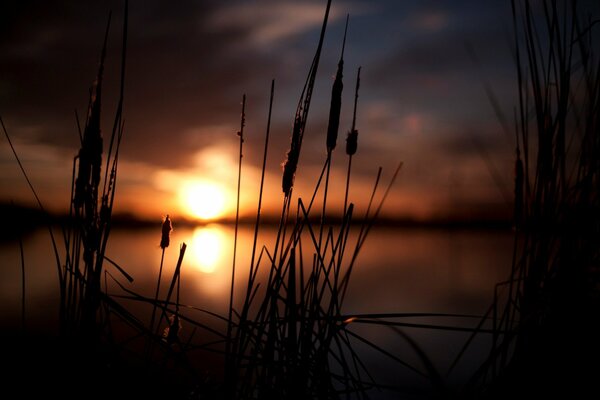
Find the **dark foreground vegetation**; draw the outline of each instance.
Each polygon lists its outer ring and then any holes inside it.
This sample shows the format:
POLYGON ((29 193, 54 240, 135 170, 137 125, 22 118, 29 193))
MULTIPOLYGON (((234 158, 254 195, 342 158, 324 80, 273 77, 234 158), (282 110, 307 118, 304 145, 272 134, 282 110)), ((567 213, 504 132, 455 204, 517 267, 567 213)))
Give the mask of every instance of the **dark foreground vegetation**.
MULTIPOLYGON (((186 243, 179 244, 179 260, 171 277, 159 277, 154 298, 137 295, 126 268, 105 254, 113 222, 112 212, 117 184, 120 141, 124 133, 123 115, 127 33, 127 5, 123 33, 120 97, 106 143, 100 127, 105 41, 81 136, 81 148, 74 160, 69 222, 63 225, 59 238, 48 225, 55 252, 47 263, 55 262, 59 295, 58 334, 49 336, 13 331, 3 337, 8 372, 5 382, 22 394, 57 395, 61 398, 219 398, 252 399, 367 398, 375 392, 394 399, 416 395, 403 387, 382 386, 369 372, 355 349, 357 343, 387 357, 397 368, 411 371, 416 379, 426 383, 418 397, 501 398, 594 392, 600 353, 600 190, 600 63, 597 52, 598 22, 571 1, 513 2, 515 56, 519 102, 512 117, 499 116, 504 128, 514 133, 516 147, 514 221, 515 235, 513 265, 506 281, 498 283, 488 312, 476 324, 408 324, 407 317, 441 317, 432 313, 408 313, 353 315, 344 313, 344 301, 357 257, 383 206, 402 164, 382 183, 382 170, 377 171, 366 215, 357 216, 347 190, 351 182, 352 158, 359 148, 357 122, 360 71, 358 67, 354 86, 354 119, 343 144, 345 155, 336 153, 343 86, 343 46, 332 89, 329 123, 324 142, 326 158, 313 193, 306 198, 294 197, 294 185, 330 8, 328 1, 320 37, 293 120, 290 148, 283 168, 282 189, 282 202, 276 242, 264 245, 257 242, 262 220, 263 179, 254 224, 254 246, 250 260, 236 260, 236 245, 232 257, 232 285, 227 316, 179 303, 180 272, 185 259, 186 243), (462 387, 449 387, 440 371, 404 328, 417 325, 421 329, 460 330, 470 334, 451 369, 457 365, 477 335, 491 335, 489 357, 462 387), (342 217, 330 217, 327 198, 331 163, 334 155, 348 158, 346 193, 342 217), (362 337, 354 327, 369 325, 389 327, 418 357, 418 366, 408 363, 403 354, 395 354, 362 337), (235 308, 233 284, 237 267, 250 271, 240 308, 235 308), (136 302, 153 311, 151 321, 142 320, 125 306, 136 302), (108 281, 122 288, 119 294, 106 291, 108 281), (117 268, 118 277, 106 273, 106 262, 117 268), (360 231, 356 239, 350 240, 350 227, 360 231), (261 282, 258 271, 268 271, 261 282), (183 334, 181 324, 191 327, 183 334)), ((244 95, 239 133, 239 180, 242 176, 245 110, 244 95)), ((171 222, 165 218, 160 245, 164 253, 170 244, 171 222)), ((265 133, 263 180, 269 144, 270 110, 265 133)), ((45 209, 32 188, 43 218, 45 209)), ((271 83, 271 107, 275 96, 275 83, 271 83)), ((239 219, 236 214, 236 243, 239 219)))

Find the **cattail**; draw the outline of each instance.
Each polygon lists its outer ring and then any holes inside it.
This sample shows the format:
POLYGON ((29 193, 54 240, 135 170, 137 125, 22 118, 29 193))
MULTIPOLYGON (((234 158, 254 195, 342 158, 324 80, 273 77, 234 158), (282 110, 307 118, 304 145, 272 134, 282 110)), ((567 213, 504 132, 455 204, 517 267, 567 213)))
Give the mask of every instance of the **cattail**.
POLYGON ((338 135, 341 106, 341 102, 343 86, 342 78, 343 64, 343 60, 340 60, 332 90, 332 95, 330 107, 329 121, 326 141, 327 151, 329 152, 335 149, 338 135))
POLYGON ((332 90, 327 136, 326 141, 327 151, 331 152, 336 146, 338 134, 340 117, 343 86, 343 67, 344 63, 343 58, 349 17, 347 16, 342 48, 341 55, 339 60, 335 78, 332 90))
POLYGON ((90 91, 90 99, 86 124, 79 153, 79 168, 75 186, 74 206, 78 208, 85 204, 87 209, 88 215, 93 214, 98 194, 98 190, 101 174, 103 143, 100 124, 102 83, 107 44, 108 34, 110 23, 110 17, 107 27, 97 76, 90 91))
MULTIPOLYGON (((171 222, 168 213, 162 225, 162 233, 160 245, 162 252, 158 278, 153 309, 150 324, 150 330, 153 330, 156 312, 156 306, 158 299, 161 282, 162 273, 164 257, 165 249, 169 246, 170 242, 170 233, 172 230, 172 226, 171 222)), ((160 319, 159 324, 160 326, 160 319)))
POLYGON ((288 196, 293 186, 299 158, 300 148, 302 133, 302 123, 301 116, 297 113, 294 124, 291 142, 290 149, 287 153, 287 156, 283 166, 284 169, 282 181, 282 188, 285 196, 288 196))
POLYGON ((358 131, 355 129, 348 132, 346 140, 346 154, 349 155, 353 155, 356 153, 357 149, 357 143, 358 131))
POLYGON ((283 166, 284 170, 282 180, 282 189, 286 197, 289 196, 294 183, 295 173, 296 173, 305 126, 312 97, 312 93, 318 68, 325 33, 331 4, 331 0, 328 0, 318 45, 307 79, 306 83, 301 95, 296 112, 290 149, 287 154, 286 160, 283 166))
POLYGON ((162 228, 162 235, 160 245, 161 248, 164 249, 168 247, 170 243, 170 233, 172 230, 171 219, 170 221, 169 215, 167 215, 163 223, 162 228))
POLYGON ((74 203, 77 208, 97 197, 97 189, 99 184, 102 159, 103 142, 100 125, 101 99, 100 95, 101 91, 101 80, 99 77, 94 85, 95 87, 91 92, 91 104, 88 113, 88 121, 85 127, 83 136, 82 145, 79 152, 79 164, 78 173, 76 181, 74 203))
POLYGON ((346 140, 346 154, 350 156, 354 155, 357 150, 357 145, 358 131, 356 128, 356 117, 357 111, 358 93, 360 85, 360 77, 361 67, 358 68, 357 76, 355 92, 355 97, 353 114, 352 129, 348 132, 346 140))

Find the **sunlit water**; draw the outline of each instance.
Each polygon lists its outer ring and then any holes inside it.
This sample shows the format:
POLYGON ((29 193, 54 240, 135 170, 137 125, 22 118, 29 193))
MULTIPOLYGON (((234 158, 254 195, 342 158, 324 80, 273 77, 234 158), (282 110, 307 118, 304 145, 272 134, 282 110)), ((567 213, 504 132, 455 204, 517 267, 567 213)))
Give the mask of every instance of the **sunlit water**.
MULTIPOLYGON (((484 314, 492 300, 494 285, 507 277, 511 261, 512 235, 505 231, 475 231, 374 228, 362 249, 353 272, 343 308, 344 314, 420 312, 438 313, 484 314)), ((204 227, 174 229, 171 238, 171 246, 165 250, 160 297, 166 296, 179 255, 180 244, 185 242, 187 246, 181 272, 180 302, 226 316, 232 271, 234 230, 232 226, 210 225, 204 227)), ((112 231, 106 255, 123 267, 135 280, 130 284, 111 264, 106 264, 106 286, 110 295, 124 295, 123 290, 114 282, 113 277, 127 288, 147 297, 154 297, 161 259, 160 230, 128 230, 121 229, 112 231)), ((39 230, 24 238, 26 297, 26 328, 32 330, 51 330, 56 328, 57 306, 57 277, 56 266, 47 231, 39 230)), ((0 320, 2 329, 17 329, 21 323, 21 268, 18 242, 0 243, 0 320)), ((409 334, 433 360, 440 373, 444 374, 468 336, 463 333, 406 328, 405 333, 409 334)), ((420 368, 419 360, 402 339, 389 328, 356 325, 353 330, 420 368)), ((356 344, 371 372, 384 382, 411 385, 416 377, 362 345, 356 344)), ((244 292, 253 240, 253 228, 240 227, 237 248, 235 304, 239 304, 244 292)), ((485 356, 487 338, 481 337, 448 379, 451 383, 463 381, 485 356)), ((150 319, 151 307, 142 303, 121 299, 143 322, 150 319)), ((199 311, 185 310, 186 314, 197 320, 206 320, 218 329, 224 329, 225 325, 199 311)), ((276 232, 272 227, 260 232, 258 244, 272 248, 276 232)), ((404 321, 424 323, 466 324, 472 326, 478 321, 422 319, 404 321)), ((195 338, 202 342, 202 333, 195 338)))

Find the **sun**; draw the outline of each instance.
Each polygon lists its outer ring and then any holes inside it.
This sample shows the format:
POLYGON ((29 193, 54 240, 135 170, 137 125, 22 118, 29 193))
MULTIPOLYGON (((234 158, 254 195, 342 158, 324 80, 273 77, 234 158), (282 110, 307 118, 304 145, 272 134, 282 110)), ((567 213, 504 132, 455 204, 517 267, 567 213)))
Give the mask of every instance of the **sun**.
POLYGON ((193 181, 183 186, 181 193, 181 199, 184 207, 187 213, 194 217, 205 220, 217 219, 225 214, 227 207, 227 197, 225 189, 219 184, 205 181, 193 181))

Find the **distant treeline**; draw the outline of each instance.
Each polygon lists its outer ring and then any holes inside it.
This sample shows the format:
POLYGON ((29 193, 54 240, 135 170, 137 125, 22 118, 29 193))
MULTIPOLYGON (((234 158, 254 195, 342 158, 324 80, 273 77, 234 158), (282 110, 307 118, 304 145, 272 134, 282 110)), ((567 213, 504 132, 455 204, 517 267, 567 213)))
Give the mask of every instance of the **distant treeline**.
MULTIPOLYGON (((410 216, 394 217, 380 217, 378 223, 381 227, 400 228, 465 229, 510 229, 512 222, 510 218, 500 213, 491 212, 471 215, 440 215, 425 219, 414 218, 410 216)), ((69 222, 68 215, 57 213, 44 213, 36 207, 20 204, 0 202, 0 215, 3 221, 4 229, 0 230, 0 240, 14 240, 32 231, 48 224, 66 226, 69 222)), ((118 213, 112 216, 112 223, 114 227, 133 229, 138 229, 160 226, 161 218, 154 219, 142 218, 130 213, 118 213)), ((215 222, 223 224, 232 224, 236 222, 232 219, 223 219, 216 221, 203 222, 186 219, 175 218, 173 222, 177 227, 188 227, 199 226, 215 222)), ((262 221, 265 225, 278 225, 278 217, 265 215, 262 221)), ((240 225, 250 225, 254 223, 254 217, 240 217, 240 225)), ((359 225, 361 221, 357 219, 353 222, 359 225)))

